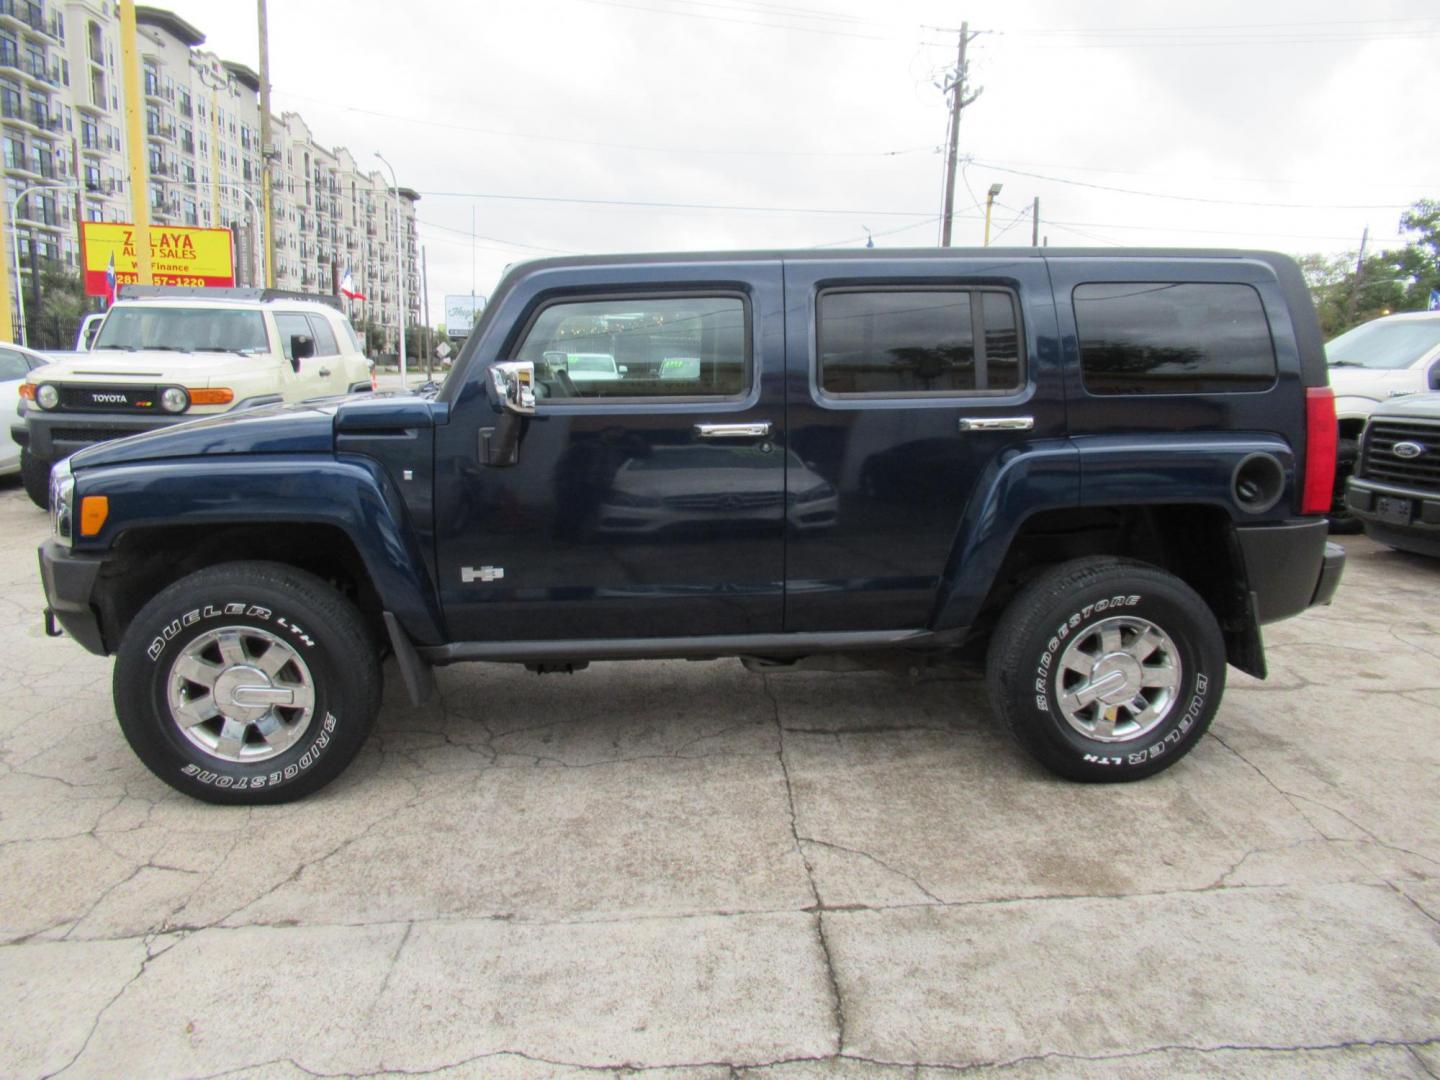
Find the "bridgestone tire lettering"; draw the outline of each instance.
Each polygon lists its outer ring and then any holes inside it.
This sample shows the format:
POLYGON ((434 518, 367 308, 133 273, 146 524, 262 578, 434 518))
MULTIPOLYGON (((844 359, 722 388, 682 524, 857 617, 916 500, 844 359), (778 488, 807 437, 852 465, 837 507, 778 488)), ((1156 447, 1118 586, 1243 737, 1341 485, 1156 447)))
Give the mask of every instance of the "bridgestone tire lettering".
POLYGON ((1127 781, 1149 776, 1178 762, 1199 740, 1215 715, 1224 689, 1225 651, 1217 621, 1204 600, 1182 581, 1152 565, 1116 558, 1086 558, 1055 566, 1041 573, 1018 593, 1003 614, 992 637, 987 662, 987 680, 992 706, 1019 742, 1050 770, 1064 777, 1087 781, 1127 781), (1071 725, 1059 708, 1059 657, 1069 644, 1094 624, 1117 615, 1139 617, 1162 629, 1178 651, 1181 673, 1175 699, 1157 727, 1131 741, 1099 741, 1071 725))
POLYGON ((158 777, 182 792, 207 801, 250 804, 282 802, 302 797, 334 779, 358 753, 378 713, 381 688, 377 645, 356 608, 346 599, 316 577, 279 563, 246 562, 225 564, 191 574, 160 591, 129 623, 118 650, 114 678, 116 706, 123 733, 145 765, 158 777), (217 625, 252 626, 283 638, 303 656, 313 684, 314 704, 305 729, 295 744, 270 757, 233 761, 215 757, 183 735, 172 715, 167 686, 176 651, 217 625))

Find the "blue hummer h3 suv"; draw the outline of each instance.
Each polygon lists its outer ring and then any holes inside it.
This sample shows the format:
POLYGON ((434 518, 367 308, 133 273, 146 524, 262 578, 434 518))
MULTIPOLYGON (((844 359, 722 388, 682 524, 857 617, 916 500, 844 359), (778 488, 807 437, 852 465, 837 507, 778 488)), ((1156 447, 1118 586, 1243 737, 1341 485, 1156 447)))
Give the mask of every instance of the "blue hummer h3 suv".
POLYGON ((143 762, 170 785, 204 800, 252 803, 292 800, 331 781, 358 751, 380 708, 381 659, 389 653, 415 701, 432 691, 434 666, 469 660, 521 662, 538 671, 575 670, 594 660, 740 657, 754 668, 966 661, 985 666, 993 709, 1044 766, 1078 781, 1134 780, 1168 768, 1197 743, 1219 708, 1228 665, 1264 677, 1261 626, 1331 599, 1345 555, 1326 541, 1337 427, 1317 321, 1297 267, 1282 255, 1228 251, 987 249, 683 254, 549 259, 510 269, 439 393, 328 399, 206 419, 88 448, 53 470, 54 537, 40 549, 48 617, 95 654, 115 654, 114 694, 121 729, 143 762))

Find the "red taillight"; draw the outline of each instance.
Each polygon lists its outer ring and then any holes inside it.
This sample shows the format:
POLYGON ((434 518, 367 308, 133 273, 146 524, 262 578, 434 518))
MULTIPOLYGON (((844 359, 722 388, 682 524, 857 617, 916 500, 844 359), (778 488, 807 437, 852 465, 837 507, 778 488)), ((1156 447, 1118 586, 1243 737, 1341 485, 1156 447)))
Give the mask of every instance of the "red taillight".
POLYGON ((1338 435, 1338 428, 1333 390, 1329 386, 1306 388, 1306 432, 1305 471, 1301 510, 1302 514, 1323 514, 1329 512, 1333 502, 1338 435))

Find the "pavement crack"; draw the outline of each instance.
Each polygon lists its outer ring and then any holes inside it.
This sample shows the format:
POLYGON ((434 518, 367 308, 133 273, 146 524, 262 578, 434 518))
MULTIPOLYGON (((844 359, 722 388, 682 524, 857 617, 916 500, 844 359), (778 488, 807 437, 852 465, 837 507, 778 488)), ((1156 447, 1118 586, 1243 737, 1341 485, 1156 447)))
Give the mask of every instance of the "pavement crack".
POLYGON ((159 950, 153 950, 152 945, 162 935, 150 934, 144 940, 146 954, 140 963, 134 975, 123 984, 105 1003, 96 1013, 81 1045, 74 1055, 60 1068, 43 1076, 41 1080, 50 1080, 64 1073, 76 1064, 88 1048, 105 1015, 135 983, 144 976, 150 964, 181 942, 187 934, 174 934, 174 939, 159 950))
POLYGON ((868 852, 812 837, 798 837, 802 844, 812 844, 864 858, 874 863, 886 871, 907 881, 926 897, 938 904, 945 904, 944 900, 925 887, 916 877, 901 870, 868 852))
POLYGON ((801 860, 814 902, 813 912, 817 941, 823 961, 830 995, 835 1034, 836 1053, 843 1051, 845 1042, 845 1014, 844 1003, 824 927, 823 905, 814 871, 798 829, 797 810, 792 780, 785 755, 784 728, 780 713, 780 707, 769 684, 769 675, 761 674, 761 685, 771 704, 777 732, 777 744, 776 753, 785 786, 791 834, 796 852, 801 860))

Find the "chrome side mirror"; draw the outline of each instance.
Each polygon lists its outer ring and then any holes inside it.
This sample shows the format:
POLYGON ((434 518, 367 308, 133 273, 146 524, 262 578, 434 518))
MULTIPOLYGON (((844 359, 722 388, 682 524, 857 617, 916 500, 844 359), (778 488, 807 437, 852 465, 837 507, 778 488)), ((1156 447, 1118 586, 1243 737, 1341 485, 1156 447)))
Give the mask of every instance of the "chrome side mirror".
POLYGON ((494 363, 489 370, 495 392, 503 408, 509 412, 524 416, 533 415, 536 407, 535 386, 535 367, 532 361, 509 361, 494 363))

